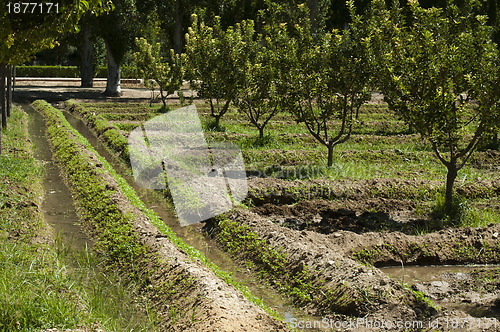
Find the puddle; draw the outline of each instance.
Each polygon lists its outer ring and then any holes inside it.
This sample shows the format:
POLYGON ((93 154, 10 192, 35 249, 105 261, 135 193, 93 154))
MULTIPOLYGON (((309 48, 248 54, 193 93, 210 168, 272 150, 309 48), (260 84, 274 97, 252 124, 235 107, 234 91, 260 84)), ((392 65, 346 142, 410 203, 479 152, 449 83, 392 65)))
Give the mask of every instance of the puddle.
POLYGON ((484 271, 488 274, 494 274, 500 269, 500 265, 445 265, 441 266, 417 266, 395 267, 383 267, 379 269, 394 278, 404 283, 411 285, 414 289, 422 291, 428 296, 438 305, 444 308, 462 311, 473 317, 486 319, 493 318, 500 320, 500 297, 497 289, 493 290, 485 291, 478 286, 485 280, 473 278, 473 273, 479 270, 484 271))
POLYGON ((231 274, 233 278, 250 289, 253 295, 259 297, 269 306, 285 318, 285 322, 289 322, 293 318, 300 320, 315 321, 319 321, 323 318, 309 316, 302 313, 291 305, 281 294, 249 277, 249 272, 244 268, 240 268, 235 264, 227 253, 221 250, 214 244, 210 238, 199 231, 203 224, 198 224, 181 227, 178 220, 172 210, 166 204, 165 200, 160 193, 153 190, 145 189, 137 186, 134 181, 130 169, 117 157, 111 154, 101 141, 90 131, 83 121, 68 112, 63 111, 64 116, 68 121, 81 135, 85 137, 98 153, 106 159, 113 167, 129 184, 136 192, 143 202, 159 216, 163 221, 167 225, 180 237, 188 244, 197 249, 223 270, 231 274))
POLYGON ((378 268, 383 272, 396 279, 404 283, 412 285, 423 282, 444 281, 452 277, 455 279, 467 278, 467 273, 479 268, 484 269, 491 269, 493 270, 500 269, 500 265, 443 265, 439 266, 414 266, 384 267, 378 268))
POLYGON ((45 195, 42 205, 44 220, 52 226, 56 233, 61 235, 63 241, 75 250, 80 250, 92 242, 81 229, 71 193, 68 187, 62 178, 60 169, 53 159, 52 152, 46 133, 45 119, 29 105, 21 105, 22 109, 30 116, 29 126, 28 128, 31 140, 34 145, 34 157, 44 164, 44 177, 43 184, 45 195))

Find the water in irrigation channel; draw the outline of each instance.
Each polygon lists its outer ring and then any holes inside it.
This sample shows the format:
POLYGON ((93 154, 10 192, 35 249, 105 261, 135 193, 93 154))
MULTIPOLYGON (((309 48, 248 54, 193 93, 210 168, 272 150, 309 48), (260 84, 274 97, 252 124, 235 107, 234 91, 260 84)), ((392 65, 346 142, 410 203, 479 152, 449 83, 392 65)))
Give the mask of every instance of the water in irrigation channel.
MULTIPOLYGON (((496 270, 500 269, 500 265, 443 265, 439 266, 435 265, 427 266, 412 265, 410 266, 400 266, 382 267, 380 270, 403 283, 411 285, 422 283, 429 283, 438 287, 446 287, 450 279, 463 280, 467 280, 471 272, 478 269, 487 270, 496 270)), ((493 309, 485 309, 479 306, 472 306, 466 302, 452 302, 435 300, 436 304, 451 309, 456 309, 467 313, 474 317, 493 317, 500 320, 500 310, 497 308, 493 309)))
POLYGON ((60 169, 53 159, 52 152, 46 133, 46 126, 43 116, 28 105, 23 105, 22 108, 30 117, 29 128, 30 137, 34 146, 34 157, 44 164, 44 178, 43 183, 45 195, 42 205, 42 209, 44 216, 44 220, 50 224, 53 228, 61 237, 65 244, 76 250, 81 250, 88 244, 92 243, 91 239, 86 236, 79 224, 79 219, 76 212, 71 192, 62 177, 60 169))
POLYGON ((89 130, 82 120, 65 111, 62 112, 68 121, 80 134, 86 138, 96 151, 108 161, 113 167, 129 184, 148 207, 153 210, 163 221, 167 225, 180 237, 188 244, 202 252, 209 259, 223 270, 230 273, 234 279, 246 286, 251 290, 254 295, 262 299, 265 303, 284 316, 285 320, 290 321, 293 317, 299 320, 318 321, 323 318, 309 316, 304 314, 299 310, 294 307, 276 291, 252 278, 249 275, 245 270, 241 270, 231 259, 227 253, 218 249, 215 243, 207 236, 199 232, 200 225, 194 225, 181 227, 173 211, 167 206, 164 198, 159 194, 152 190, 144 189, 136 185, 131 175, 130 169, 121 162, 117 157, 113 156, 100 140, 89 130))
POLYGON ((482 269, 499 269, 500 265, 434 265, 426 266, 413 265, 409 266, 399 266, 383 267, 379 269, 385 273, 405 283, 412 285, 421 282, 425 282, 440 281, 444 280, 443 276, 447 276, 454 275, 458 278, 475 269, 481 268, 482 269))

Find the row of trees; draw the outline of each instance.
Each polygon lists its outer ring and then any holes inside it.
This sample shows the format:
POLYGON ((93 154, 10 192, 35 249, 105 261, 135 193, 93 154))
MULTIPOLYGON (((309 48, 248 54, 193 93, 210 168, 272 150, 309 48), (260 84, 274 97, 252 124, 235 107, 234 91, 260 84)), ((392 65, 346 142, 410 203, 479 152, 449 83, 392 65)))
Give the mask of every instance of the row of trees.
MULTIPOLYGON (((108 78, 105 94, 112 96, 121 96, 120 79, 120 68, 123 63, 132 59, 128 56, 134 47, 135 38, 156 39, 162 44, 161 55, 168 59, 170 47, 178 54, 185 50, 184 35, 189 27, 191 13, 196 13, 200 19, 209 25, 216 25, 216 19, 223 30, 243 20, 252 20, 256 22, 256 30, 262 34, 265 25, 261 23, 268 18, 269 14, 273 14, 278 2, 282 8, 293 9, 304 0, 288 0, 276 2, 269 0, 256 1, 242 0, 205 0, 201 1, 183 0, 113 0, 114 10, 97 17, 89 10, 83 17, 80 24, 80 33, 66 38, 63 43, 77 45, 81 56, 81 74, 83 87, 92 87, 94 57, 102 58, 102 46, 108 63, 108 78), (95 43, 99 49, 92 50, 95 43), (158 32, 155 27, 161 28, 158 32)), ((311 24, 311 32, 316 40, 333 28, 342 29, 349 23, 349 9, 344 0, 308 0, 306 4, 311 24)), ((497 0, 481 0, 477 11, 489 14, 490 24, 498 24, 497 16, 498 8, 497 0)), ((295 24, 293 10, 281 11, 280 21, 295 24)), ((446 0, 421 0, 421 4, 425 9, 429 6, 446 6, 446 0)), ((359 14, 364 12, 371 0, 354 0, 359 14)), ((399 0, 402 5, 408 0, 399 0)), ((387 0, 388 4, 393 0, 387 0)), ((464 3, 460 0, 456 3, 464 3)))
MULTIPOLYGON (((191 26, 186 36, 186 55, 178 58, 171 57, 167 65, 171 68, 183 66, 195 90, 210 103, 211 111, 216 127, 232 102, 259 131, 262 138, 266 124, 279 110, 291 112, 298 122, 304 123, 311 135, 328 150, 328 166, 333 164, 333 147, 349 139, 360 107, 370 98, 370 91, 377 89, 382 92, 390 107, 425 139, 429 142, 437 157, 448 170, 446 185, 446 209, 451 208, 454 182, 458 172, 465 164, 486 134, 497 131, 500 124, 500 58, 498 46, 493 40, 493 28, 488 25, 488 17, 479 15, 477 1, 465 1, 460 8, 450 1, 445 8, 422 8, 416 0, 409 1, 405 8, 393 3, 389 8, 383 0, 373 0, 362 14, 357 14, 353 1, 348 2, 351 23, 347 29, 333 30, 318 37, 314 32, 307 7, 300 4, 292 14, 295 24, 282 23, 284 7, 276 6, 258 33, 252 20, 243 21, 224 30, 217 19, 212 26, 204 25, 194 14, 191 26)), ((160 66, 161 60, 155 58, 153 62, 145 63, 143 67, 146 78, 156 78, 147 74, 148 68, 155 68, 154 61, 160 66)), ((170 93, 179 88, 182 81, 181 74, 174 85, 169 85, 170 93)), ((144 50, 147 42, 142 40, 138 42, 144 50)), ((183 71, 176 69, 168 72, 179 73, 183 71)))
MULTIPOLYGON (((194 18, 186 36, 185 55, 165 54, 158 45, 151 48, 145 40, 139 41, 137 59, 154 65, 145 65, 143 74, 164 86, 167 94, 177 89, 185 72, 200 96, 209 100, 216 127, 231 103, 235 103, 258 129, 261 137, 270 118, 280 109, 290 111, 328 151, 328 165, 332 163, 333 147, 347 140, 352 132, 353 120, 373 86, 381 90, 390 106, 431 144, 439 160, 448 168, 447 205, 451 204, 452 186, 457 173, 474 151, 483 136, 498 127, 498 47, 493 41, 497 36, 489 25, 498 23, 496 1, 460 0, 457 5, 450 1, 443 1, 442 8, 426 9, 413 0, 397 2, 377 0, 357 2, 363 10, 356 9, 352 0, 346 7, 350 15, 348 28, 324 32, 329 20, 319 9, 324 8, 326 1, 309 1, 307 5, 298 5, 291 0, 280 4, 265 0, 258 11, 260 19, 256 26, 250 19, 226 28, 227 21, 212 15, 235 7, 218 4, 196 7, 200 15, 212 22, 209 26, 194 18), (156 73, 148 73, 148 68, 157 68, 156 73), (332 126, 332 120, 337 120, 339 127, 332 126), (477 14, 490 13, 488 17, 477 14)), ((23 62, 42 49, 53 47, 60 33, 77 30, 79 18, 87 11, 87 27, 95 13, 105 13, 112 6, 102 1, 68 1, 60 6, 60 13, 13 14, 3 11, 0 15, 2 22, 0 36, 5 42, 0 47, 0 81, 2 110, 6 110, 4 87, 5 66, 23 62)), ((137 3, 133 0, 115 0, 116 10, 103 16, 104 25, 98 25, 105 35, 110 72, 108 83, 109 93, 119 91, 119 66, 137 31, 146 36, 158 36, 154 28, 172 16, 160 16, 167 2, 153 0, 137 3), (150 24, 141 24, 145 17, 150 24)), ((184 3, 177 0, 169 4, 175 7, 175 36, 182 32, 184 3)))
MULTIPOLYGON (((232 0, 228 1, 154 0, 137 1, 133 0, 112 0, 116 9, 100 17, 87 13, 83 18, 81 24, 81 32, 76 39, 72 37, 66 38, 67 42, 78 43, 81 55, 81 74, 83 87, 91 87, 93 75, 93 45, 99 37, 103 39, 106 48, 108 67, 108 76, 105 94, 112 96, 121 96, 120 81, 120 67, 129 52, 134 49, 134 38, 157 39, 163 46, 160 51, 162 58, 170 58, 169 49, 173 48, 176 54, 180 54, 185 44, 184 35, 190 23, 189 14, 196 13, 206 21, 213 23, 217 20, 219 25, 224 29, 243 19, 256 18, 271 7, 274 3, 268 0, 260 1, 232 0)), ((329 8, 331 0, 315 0, 310 2, 311 11, 314 21, 318 27, 324 27, 326 23, 325 15, 318 14, 329 8)), ((290 6, 298 4, 300 0, 288 0, 283 2, 290 6)), ((340 16, 332 20, 331 24, 337 23, 338 19, 345 17, 340 16)))

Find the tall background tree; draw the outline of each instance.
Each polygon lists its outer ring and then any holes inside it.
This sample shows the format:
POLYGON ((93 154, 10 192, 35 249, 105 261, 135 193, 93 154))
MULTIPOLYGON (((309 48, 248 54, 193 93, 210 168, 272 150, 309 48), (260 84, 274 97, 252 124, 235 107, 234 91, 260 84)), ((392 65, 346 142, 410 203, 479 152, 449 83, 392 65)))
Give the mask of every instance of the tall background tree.
MULTIPOLYGON (((77 1, 68 0, 57 2, 58 7, 51 6, 46 2, 39 2, 36 7, 31 6, 25 10, 25 5, 21 3, 19 9, 13 1, 0 0, 0 23, 0 41, 0 68, 10 65, 21 64, 33 58, 39 51, 56 46, 58 39, 65 33, 74 32, 78 26, 78 22, 85 11, 91 10, 99 14, 112 8, 111 2, 99 0, 77 1)), ((6 70, 1 70, 0 75, 0 106, 2 114, 6 114, 5 95, 5 80, 6 70)), ((1 126, 6 127, 5 118, 1 126)), ((1 150, 1 137, 0 139, 0 152, 1 150)))
POLYGON ((133 47, 135 38, 140 35, 140 29, 147 21, 147 13, 138 12, 135 0, 113 0, 116 9, 98 18, 98 27, 100 36, 104 39, 107 57, 107 81, 105 94, 109 96, 121 96, 121 65, 127 52, 133 47))

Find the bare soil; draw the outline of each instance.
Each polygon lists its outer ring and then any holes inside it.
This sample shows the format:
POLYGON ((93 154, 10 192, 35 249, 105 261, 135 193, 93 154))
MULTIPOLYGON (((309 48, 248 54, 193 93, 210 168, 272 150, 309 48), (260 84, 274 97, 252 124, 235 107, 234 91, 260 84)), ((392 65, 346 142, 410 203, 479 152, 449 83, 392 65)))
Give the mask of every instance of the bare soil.
MULTIPOLYGON (((500 289, 498 279, 500 269, 483 271, 479 269, 462 280, 451 276, 443 289, 430 282, 414 285, 412 290, 421 292, 441 305, 441 310, 434 312, 408 299, 408 295, 398 282, 376 268, 380 266, 466 264, 497 264, 500 260, 499 225, 493 224, 479 228, 459 228, 442 226, 431 233, 415 236, 415 229, 424 227, 430 223, 430 218, 419 216, 412 191, 404 192, 401 188, 417 188, 423 185, 432 189, 441 184, 428 181, 412 181, 393 179, 358 181, 345 180, 326 184, 320 180, 308 181, 289 181, 265 178, 250 179, 250 195, 249 204, 254 205, 248 210, 239 209, 230 214, 230 219, 249 226, 251 230, 263 238, 274 248, 283 248, 297 265, 303 264, 321 272, 317 276, 331 281, 332 287, 348 283, 369 289, 374 295, 381 289, 390 296, 372 299, 376 306, 363 310, 350 308, 347 313, 375 319, 410 320, 419 319, 442 320, 457 318, 467 319, 492 317, 492 321, 498 317, 500 289), (330 187, 330 191, 318 190, 326 186, 330 187), (313 196, 307 199, 307 193, 313 196)), ((498 195, 498 180, 482 181, 457 188, 464 196, 477 197, 486 190, 498 195)), ((325 315, 324 308, 310 308, 315 315, 325 315)), ((496 327, 491 324, 487 330, 496 331, 500 326, 497 320, 496 327)), ((462 330, 473 330, 470 326, 462 330)), ((439 330, 446 330, 444 325, 439 330)))

